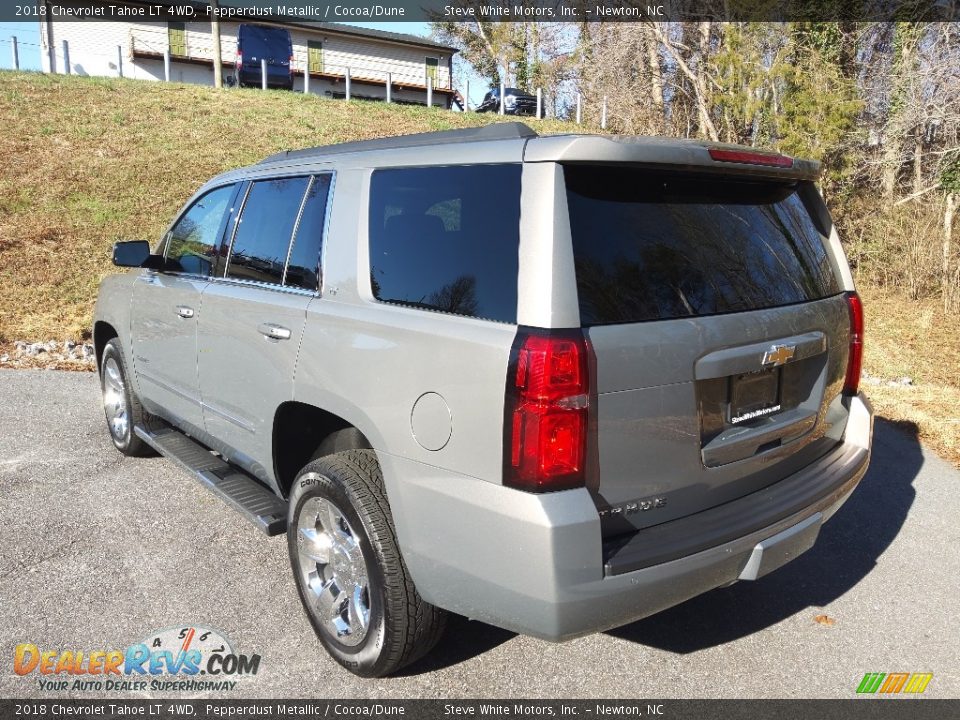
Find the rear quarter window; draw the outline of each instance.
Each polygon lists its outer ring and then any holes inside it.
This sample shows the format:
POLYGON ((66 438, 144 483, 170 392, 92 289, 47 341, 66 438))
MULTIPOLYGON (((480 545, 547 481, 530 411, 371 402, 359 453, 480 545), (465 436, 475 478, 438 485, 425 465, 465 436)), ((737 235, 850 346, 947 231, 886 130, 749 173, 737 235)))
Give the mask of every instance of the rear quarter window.
POLYGON ((373 295, 380 301, 508 323, 516 323, 521 171, 520 164, 383 169, 374 172, 371 179, 369 221, 370 276, 373 295))
POLYGON ((837 294, 841 289, 821 234, 802 195, 801 184, 607 166, 569 166, 564 167, 582 325, 624 323, 745 311, 805 302, 837 294))

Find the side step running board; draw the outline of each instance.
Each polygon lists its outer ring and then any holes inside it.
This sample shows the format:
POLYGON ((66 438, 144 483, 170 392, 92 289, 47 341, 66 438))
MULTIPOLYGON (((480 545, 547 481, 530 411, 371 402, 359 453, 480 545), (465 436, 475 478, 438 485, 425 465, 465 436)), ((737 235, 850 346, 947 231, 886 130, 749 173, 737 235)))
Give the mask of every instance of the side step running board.
POLYGON ((155 421, 149 430, 139 426, 134 428, 137 435, 158 452, 176 463, 194 476, 208 489, 219 496, 269 536, 280 534, 287 530, 287 504, 281 499, 250 476, 231 466, 204 447, 172 427, 155 421))

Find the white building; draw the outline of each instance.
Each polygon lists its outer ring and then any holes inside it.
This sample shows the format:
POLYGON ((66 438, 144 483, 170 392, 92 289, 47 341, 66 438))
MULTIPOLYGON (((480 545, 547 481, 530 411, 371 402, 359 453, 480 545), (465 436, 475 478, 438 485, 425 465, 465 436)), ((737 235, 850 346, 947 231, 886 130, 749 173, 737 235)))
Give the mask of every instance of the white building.
MULTIPOLYGON (((284 27, 290 31, 293 47, 294 90, 303 91, 305 73, 309 73, 309 92, 330 97, 344 97, 348 70, 352 97, 362 99, 385 99, 387 77, 391 77, 393 102, 426 104, 428 76, 432 81, 432 105, 450 108, 455 95, 451 85, 453 48, 416 36, 361 28, 335 23, 256 20, 260 23, 284 27)), ((67 60, 71 74, 95 76, 120 76, 148 80, 164 80, 164 54, 170 51, 170 80, 213 86, 213 47, 211 25, 208 21, 187 22, 66 20, 40 20, 41 62, 44 72, 67 72, 67 60), (67 44, 66 59, 63 50, 64 40, 67 44)), ((235 62, 239 21, 220 21, 221 60, 224 78, 232 75, 235 62)), ((164 0, 57 0, 57 5, 156 5, 164 0)))

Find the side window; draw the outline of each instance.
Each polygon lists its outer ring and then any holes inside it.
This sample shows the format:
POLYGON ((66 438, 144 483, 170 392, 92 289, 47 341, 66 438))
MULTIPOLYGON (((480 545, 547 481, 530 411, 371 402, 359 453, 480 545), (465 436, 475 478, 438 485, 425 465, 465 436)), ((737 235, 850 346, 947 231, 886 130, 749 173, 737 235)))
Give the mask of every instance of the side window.
POLYGON ((296 232, 284 283, 286 286, 297 287, 315 291, 319 286, 319 266, 323 237, 327 203, 331 179, 331 175, 319 175, 314 177, 308 191, 296 232))
POLYGON ((226 273, 227 277, 279 284, 282 278, 292 234, 309 180, 308 176, 257 181, 253 183, 244 203, 234 236, 226 273))
POLYGON ((222 223, 235 189, 234 184, 212 190, 197 200, 182 216, 170 232, 166 241, 166 270, 206 276, 210 276, 215 256, 215 251, 222 229, 222 223))
POLYGON ((385 169, 372 173, 370 196, 369 240, 373 296, 382 301, 510 323, 516 322, 521 170, 519 165, 479 165, 475 166, 385 169))

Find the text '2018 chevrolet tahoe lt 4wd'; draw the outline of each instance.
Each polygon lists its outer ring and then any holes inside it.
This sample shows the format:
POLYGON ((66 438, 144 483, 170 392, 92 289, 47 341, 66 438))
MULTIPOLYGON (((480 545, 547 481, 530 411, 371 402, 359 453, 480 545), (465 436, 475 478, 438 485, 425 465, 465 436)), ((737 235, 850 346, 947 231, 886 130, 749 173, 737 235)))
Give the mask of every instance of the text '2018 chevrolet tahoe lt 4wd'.
POLYGON ((562 640, 628 623, 727 583, 758 578, 812 547, 821 526, 851 494, 868 466, 872 429, 871 407, 858 391, 863 333, 862 309, 836 233, 815 184, 817 164, 744 148, 665 139, 537 135, 521 124, 476 128, 289 152, 212 179, 188 202, 153 253, 144 242, 116 244, 114 262, 136 270, 103 280, 94 328, 108 426, 117 449, 130 455, 159 451, 184 467, 269 534, 286 532, 293 573, 308 617, 331 656, 358 675, 388 674, 428 652, 443 630, 446 610, 548 640, 562 640))

